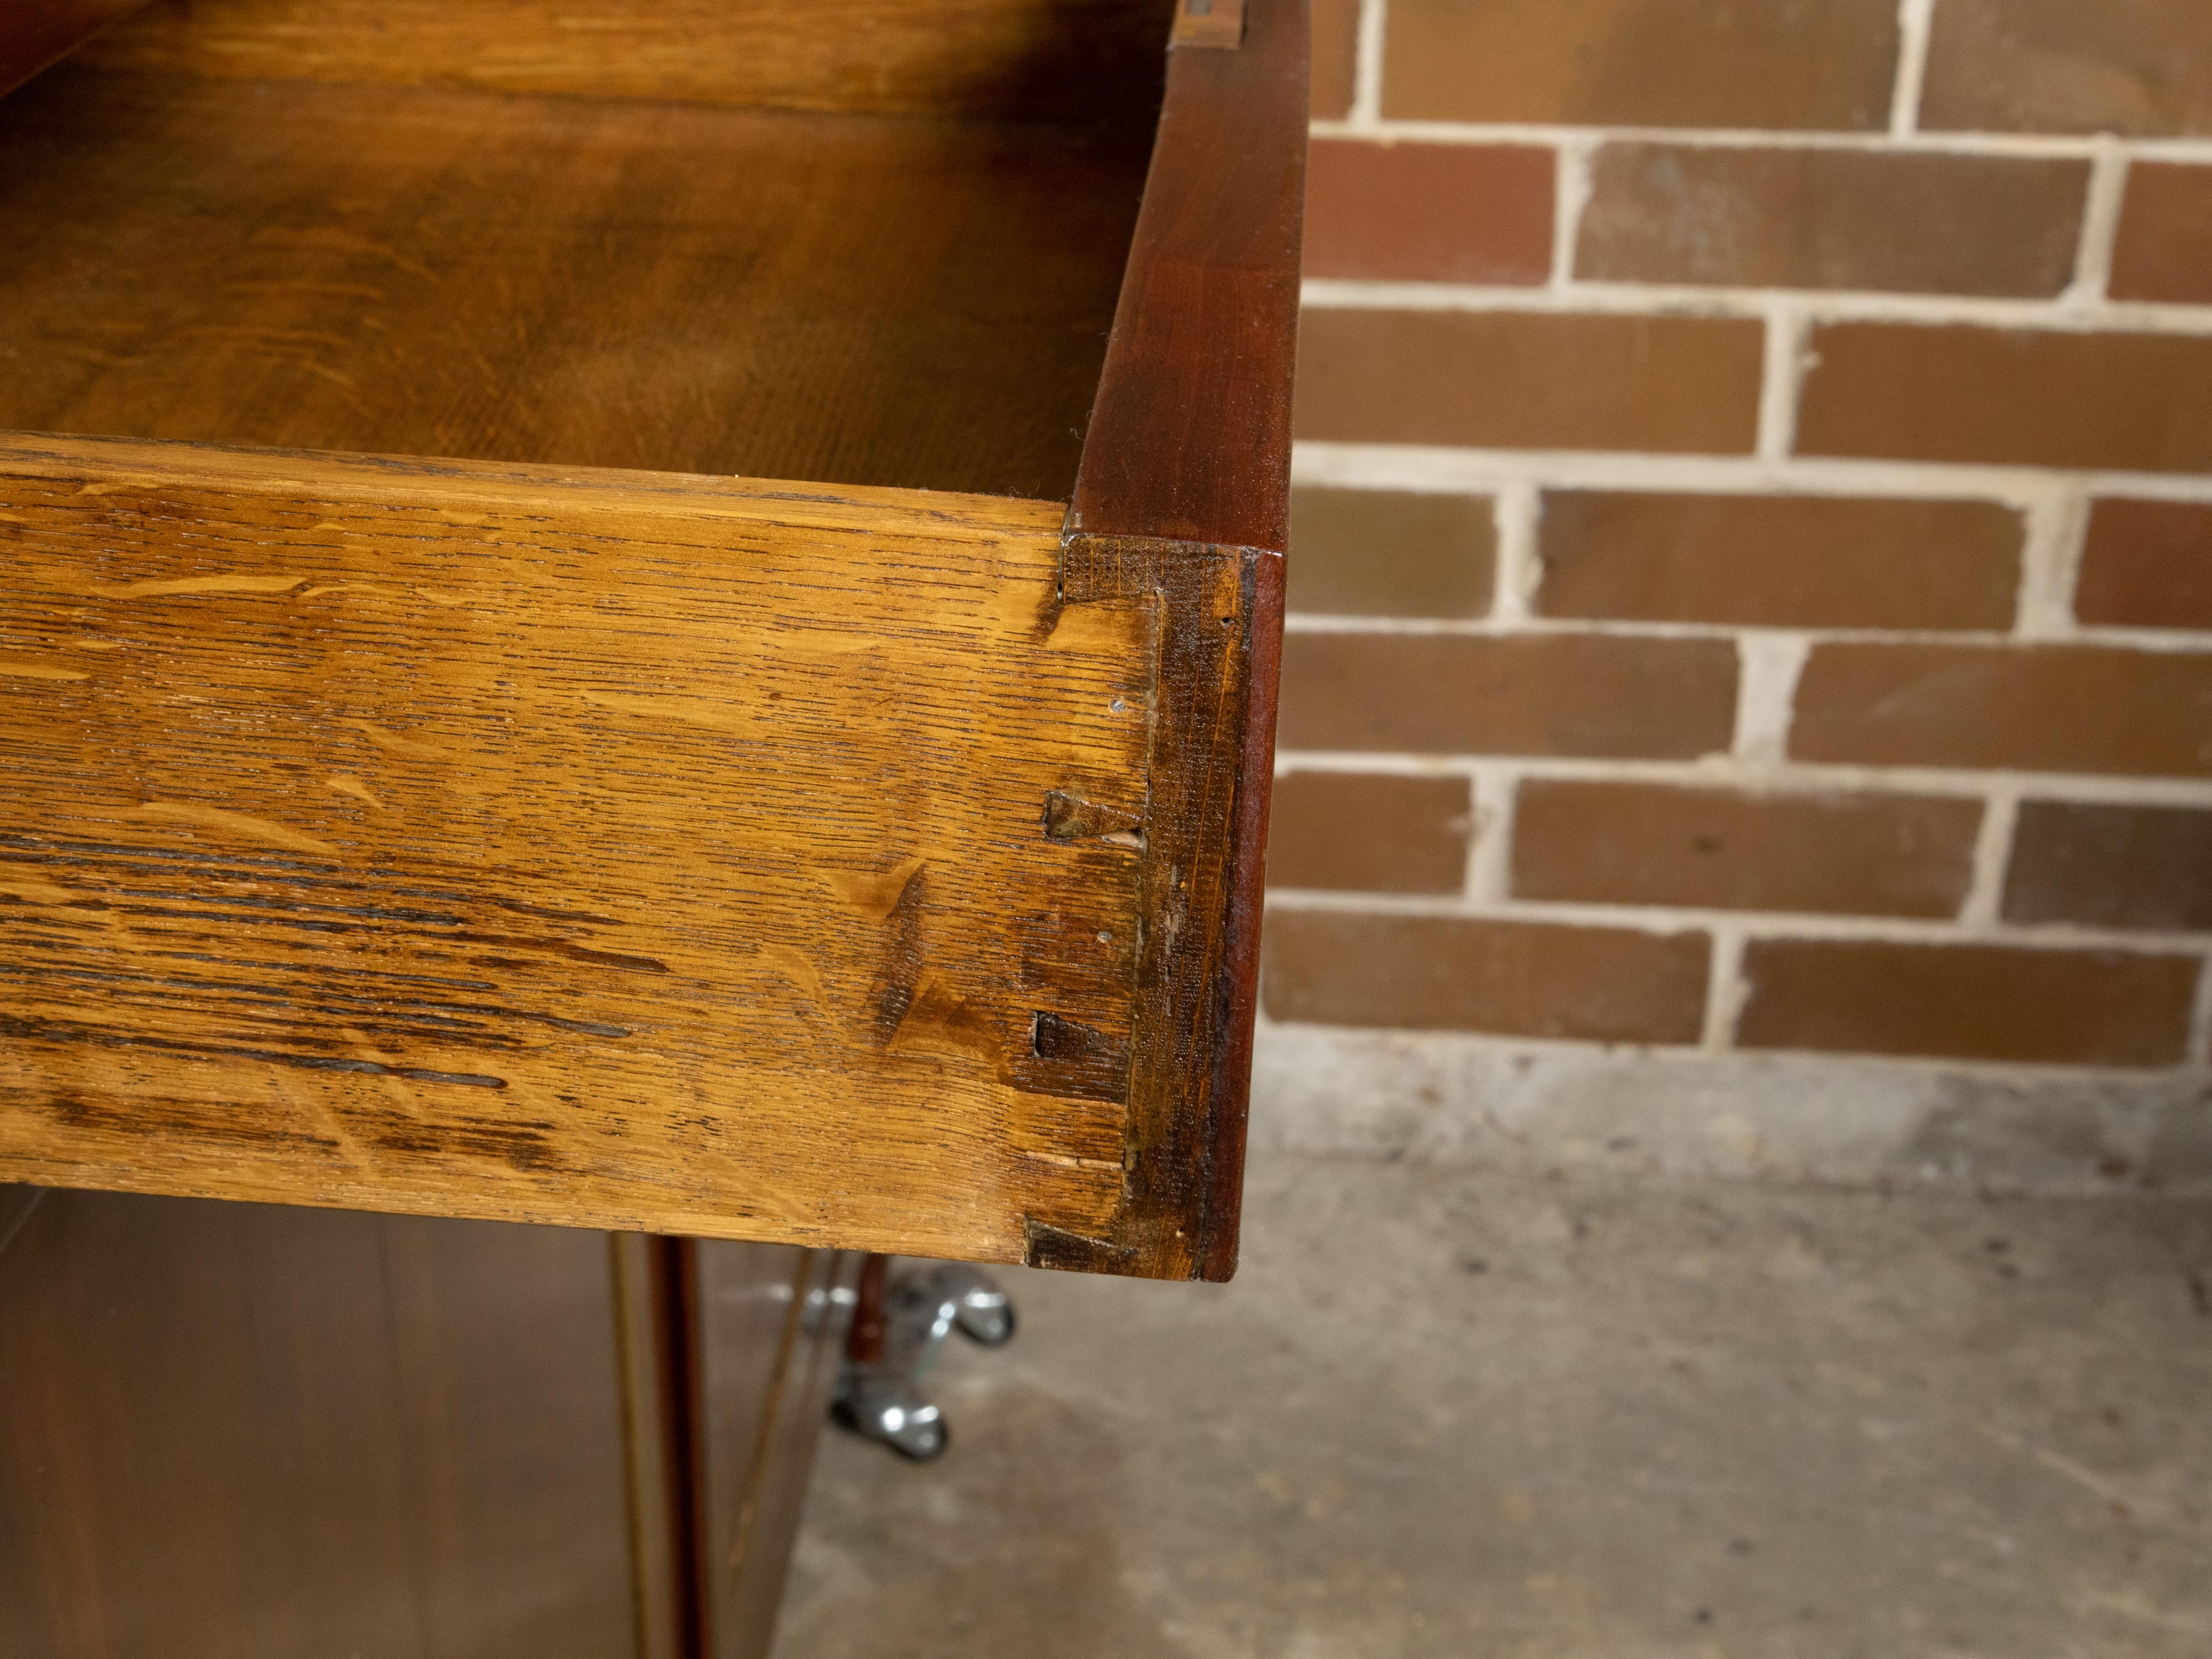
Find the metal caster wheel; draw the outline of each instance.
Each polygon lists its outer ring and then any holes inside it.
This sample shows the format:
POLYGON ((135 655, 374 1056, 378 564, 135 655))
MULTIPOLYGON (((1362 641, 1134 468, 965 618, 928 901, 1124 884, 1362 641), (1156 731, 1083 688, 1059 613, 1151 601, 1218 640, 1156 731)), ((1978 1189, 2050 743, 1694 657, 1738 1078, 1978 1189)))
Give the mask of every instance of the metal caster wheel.
POLYGON ((833 1403, 832 1417, 841 1426, 884 1444, 908 1461, 923 1463, 937 1460, 950 1445, 950 1431, 936 1406, 925 1402, 912 1410, 894 1401, 873 1401, 862 1407, 842 1399, 833 1403))
POLYGON ((836 1422, 916 1462, 934 1461, 949 1445, 949 1430, 940 1409, 923 1394, 921 1383, 953 1330, 983 1346, 1003 1346, 1013 1335, 1018 1323, 1012 1302, 987 1272, 964 1264, 943 1263, 908 1276, 886 1289, 887 1260, 873 1255, 864 1264, 846 1359, 840 1374, 831 1409, 836 1422))

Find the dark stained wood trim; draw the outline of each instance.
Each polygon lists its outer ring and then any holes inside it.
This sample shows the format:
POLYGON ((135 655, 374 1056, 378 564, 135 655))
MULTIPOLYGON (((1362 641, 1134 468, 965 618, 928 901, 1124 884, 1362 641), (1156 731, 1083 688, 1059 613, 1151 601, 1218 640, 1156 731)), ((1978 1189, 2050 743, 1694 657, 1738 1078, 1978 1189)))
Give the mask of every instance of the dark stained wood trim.
POLYGON ((889 1257, 882 1253, 864 1254, 855 1283, 855 1297, 846 1346, 847 1357, 856 1364, 874 1364, 882 1359, 886 1335, 885 1314, 889 1257))
POLYGON ((1158 603, 1158 680, 1144 839, 1145 917, 1125 1160, 1125 1208, 1111 1240, 1083 1239, 1032 1226, 1032 1263, 1158 1276, 1229 1279, 1237 1262, 1282 624, 1308 100, 1307 0, 1248 0, 1240 46, 1186 44, 1171 52, 1167 91, 1142 208, 1064 538, 1063 602, 1153 595, 1158 603))
POLYGON ((139 9, 145 0, 9 0, 0 10, 0 96, 14 89, 114 21, 139 9))
POLYGON ((1233 1275, 1237 1256, 1259 973, 1259 955, 1283 629, 1285 560, 1280 554, 1251 551, 1244 561, 1245 678, 1241 751, 1222 956, 1213 987, 1217 1036, 1206 1125, 1208 1184, 1200 1277, 1224 1282, 1233 1275))
POLYGON ((1071 532, 1286 550, 1292 375, 1297 332, 1309 82, 1307 0, 1248 0, 1243 44, 1235 48, 1188 46, 1172 51, 1155 149, 1071 507, 1071 532))
POLYGON ((1235 1268, 1266 813, 1279 641, 1282 558, 1265 550, 1205 546, 1152 538, 1071 536, 1063 545, 1062 604, 1148 602, 1154 605, 1154 687, 1139 860, 1142 927, 1129 1060, 1122 1205, 1109 1237, 1090 1237, 1031 1223, 1030 1264, 1164 1278, 1226 1279, 1235 1268))
POLYGON ((670 1565, 676 1578, 677 1650, 682 1659, 708 1659, 710 1631, 708 1588, 713 1579, 709 1558, 704 1386, 696 1240, 655 1236, 650 1241, 665 1383, 660 1414, 669 1449, 671 1529, 670 1565))

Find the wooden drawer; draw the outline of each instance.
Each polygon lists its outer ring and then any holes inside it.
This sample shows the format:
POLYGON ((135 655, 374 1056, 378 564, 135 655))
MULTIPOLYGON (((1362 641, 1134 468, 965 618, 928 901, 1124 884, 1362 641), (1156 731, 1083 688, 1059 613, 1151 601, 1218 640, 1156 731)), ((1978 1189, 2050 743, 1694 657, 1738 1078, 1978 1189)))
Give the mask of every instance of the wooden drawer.
MULTIPOLYGON (((1234 1261, 1280 614, 1306 84, 1304 0, 882 0, 809 9, 756 0, 162 0, 0 100, 0 1180, 645 1231, 1177 1276, 1226 1276, 1234 1261)), ((125 7, 81 3, 0 21, 0 82, 24 75, 125 7)))

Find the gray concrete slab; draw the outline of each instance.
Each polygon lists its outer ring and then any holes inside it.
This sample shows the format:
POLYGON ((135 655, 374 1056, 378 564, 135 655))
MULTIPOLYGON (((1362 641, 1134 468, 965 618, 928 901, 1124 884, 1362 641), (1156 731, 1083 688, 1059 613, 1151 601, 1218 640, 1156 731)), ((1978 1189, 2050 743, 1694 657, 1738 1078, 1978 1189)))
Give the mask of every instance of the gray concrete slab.
POLYGON ((997 1352, 956 1345, 938 1379, 955 1438, 943 1462, 918 1468, 839 1433, 825 1443, 789 1587, 777 1659, 1030 1656, 1085 1659, 2204 1659, 2212 1653, 2212 1204, 2156 1197, 1983 1198, 1948 1187, 1845 1191, 1478 1169, 1272 1152, 1253 1167, 1243 1272, 1227 1287, 1169 1286, 1012 1273, 1023 1329, 997 1352))

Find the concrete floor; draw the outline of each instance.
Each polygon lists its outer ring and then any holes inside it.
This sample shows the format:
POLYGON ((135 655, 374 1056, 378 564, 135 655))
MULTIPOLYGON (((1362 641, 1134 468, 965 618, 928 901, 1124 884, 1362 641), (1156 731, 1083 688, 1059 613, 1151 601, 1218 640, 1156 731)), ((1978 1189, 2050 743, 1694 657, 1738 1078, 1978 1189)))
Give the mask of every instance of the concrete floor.
POLYGON ((1012 1346, 991 1353, 956 1342, 937 1379, 954 1438, 942 1462, 919 1468, 838 1432, 826 1439, 787 1599, 777 1659, 1033 1657, 1640 1659, 1745 1655, 1764 1659, 2204 1659, 2212 1653, 2212 1204, 2151 1199, 1997 1200, 1926 1188, 1855 1192, 1492 1171, 1277 1152, 1255 1161, 1243 1270, 1232 1285, 1189 1288, 1011 1273, 1024 1323, 1012 1346))

